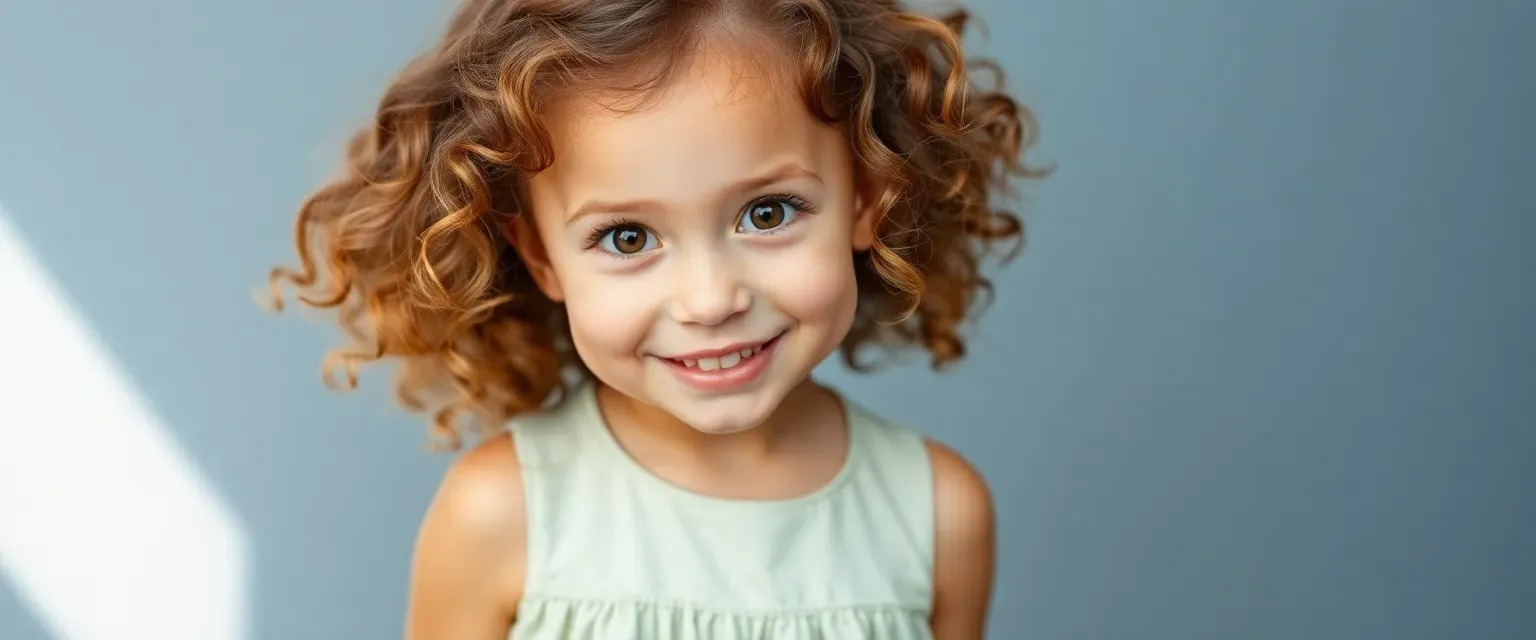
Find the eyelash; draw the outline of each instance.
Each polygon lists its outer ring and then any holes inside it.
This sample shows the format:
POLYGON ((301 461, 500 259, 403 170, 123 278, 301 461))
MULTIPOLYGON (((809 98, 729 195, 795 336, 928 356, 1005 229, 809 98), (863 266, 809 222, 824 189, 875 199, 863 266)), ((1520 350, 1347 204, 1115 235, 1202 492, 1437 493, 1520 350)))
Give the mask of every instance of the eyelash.
MULTIPOLYGON (((649 228, 624 218, 615 218, 602 224, 590 231, 585 241, 585 249, 590 250, 595 250, 605 236, 616 229, 625 226, 639 226, 646 229, 649 233, 649 228)), ((621 257, 631 257, 629 256, 618 256, 621 257)))
MULTIPOLYGON (((740 210, 737 217, 739 219, 741 214, 763 204, 775 202, 784 202, 795 208, 799 214, 814 213, 814 207, 805 199, 795 194, 785 192, 761 196, 751 201, 740 210)), ((646 229, 648 233, 655 233, 649 227, 623 218, 615 218, 600 225, 589 232, 585 241, 585 250, 596 250, 602 239, 615 229, 626 226, 638 226, 646 229)), ((798 223, 800 218, 797 214, 791 221, 772 230, 760 232, 754 235, 771 235, 784 230, 798 223)), ((609 254, 619 259, 629 259, 643 256, 645 254, 609 254)))

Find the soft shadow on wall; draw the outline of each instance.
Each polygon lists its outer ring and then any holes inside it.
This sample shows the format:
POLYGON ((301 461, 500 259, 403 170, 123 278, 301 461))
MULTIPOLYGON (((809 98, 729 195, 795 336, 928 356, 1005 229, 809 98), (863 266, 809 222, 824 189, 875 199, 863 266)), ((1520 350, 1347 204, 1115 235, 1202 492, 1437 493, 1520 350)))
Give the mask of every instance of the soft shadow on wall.
POLYGON ((36 617, 34 607, 25 603, 9 579, 0 579, 0 637, 12 640, 53 640, 53 636, 47 631, 36 617))
POLYGON ((187 456, 33 256, 5 213, 0 207, 0 293, 9 308, 0 318, 0 428, 0 501, 0 570, 56 637, 83 640, 114 637, 239 638, 245 634, 250 543, 244 526, 187 456))
MULTIPOLYGON (((78 593, 104 570, 28 555, 41 568, 4 566, 14 597, 3 609, 36 609, 18 628, 46 629, 59 640, 111 637, 199 638, 353 638, 398 636, 413 529, 448 458, 426 454, 421 423, 395 411, 379 378, 354 397, 335 397, 319 386, 318 357, 337 338, 328 326, 307 324, 297 313, 274 317, 257 308, 250 296, 274 261, 290 259, 289 225, 296 202, 334 163, 341 130, 367 109, 392 70, 429 37, 444 8, 436 3, 404 3, 382 14, 374 3, 327 4, 327 19, 295 18, 316 12, 311 3, 7 3, 0 11, 0 200, 17 235, 98 352, 94 353, 134 408, 115 412, 78 381, 48 380, 50 432, 27 432, 72 450, 94 473, 127 468, 128 483, 81 482, 82 491, 121 492, 104 506, 58 494, 59 486, 21 488, 74 520, 54 534, 84 531, 111 543, 108 566, 163 560, 167 565, 137 566, 146 581, 78 593), (168 596, 198 589, 185 605, 228 599, 211 585, 234 583, 236 612, 183 613, 181 623, 202 617, 227 626, 166 628, 144 635, 132 624, 102 636, 83 629, 134 613, 167 615, 168 596), (229 553, 190 543, 169 556, 100 528, 119 517, 168 529, 152 536, 155 545, 223 536, 229 553), (40 575, 77 589, 66 598, 115 595, 118 600, 91 619, 74 607, 56 612, 40 575), (154 425, 146 447, 123 448, 141 425, 154 425), (176 477, 150 487, 146 460, 176 477), (306 72, 316 59, 339 64, 323 74, 306 72), (73 420, 94 411, 105 413, 96 421, 73 420)), ((58 364, 49 353, 40 367, 16 363, 6 352, 6 370, 25 376, 58 364)), ((0 325, 10 331, 15 313, 0 301, 0 325)), ((8 455, 26 451, 0 444, 0 460, 14 473, 8 455)), ((2 512, 6 545, 20 529, 2 512)), ((71 467, 49 465, 36 473, 67 472, 71 467)), ((13 505, 17 490, 8 486, 0 495, 13 505)), ((5 422, 5 429, 33 429, 32 425, 5 422)))

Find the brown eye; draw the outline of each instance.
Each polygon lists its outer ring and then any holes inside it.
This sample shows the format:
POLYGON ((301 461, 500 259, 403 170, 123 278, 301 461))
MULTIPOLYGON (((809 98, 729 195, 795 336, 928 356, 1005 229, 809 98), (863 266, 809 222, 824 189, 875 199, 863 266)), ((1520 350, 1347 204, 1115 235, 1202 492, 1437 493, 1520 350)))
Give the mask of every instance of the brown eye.
POLYGON ((655 248, 656 243, 654 235, 646 228, 640 225, 631 223, 623 223, 613 227, 606 232, 598 243, 601 248, 611 253, 623 255, 633 255, 655 248))
POLYGON ((738 227, 738 231, 747 233, 772 231, 784 226, 798 214, 798 210, 795 205, 783 200, 773 200, 760 202, 751 206, 744 213, 738 227))

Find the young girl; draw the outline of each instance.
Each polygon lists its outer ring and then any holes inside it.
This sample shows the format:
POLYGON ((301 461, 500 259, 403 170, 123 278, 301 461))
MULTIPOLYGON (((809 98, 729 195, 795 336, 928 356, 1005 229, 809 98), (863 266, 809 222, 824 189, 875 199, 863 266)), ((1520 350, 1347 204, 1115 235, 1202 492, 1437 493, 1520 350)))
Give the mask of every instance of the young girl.
POLYGON ((456 13, 444 38, 388 88, 374 122, 351 141, 346 174, 315 193, 298 214, 299 270, 276 270, 273 282, 297 285, 310 305, 335 308, 358 344, 333 355, 355 385, 357 365, 388 360, 399 364, 398 394, 406 407, 435 411, 435 432, 453 447, 473 425, 486 437, 454 463, 422 524, 414 562, 406 636, 418 640, 522 639, 981 638, 993 576, 993 514, 986 485, 957 453, 878 416, 809 379, 811 371, 836 349, 857 369, 861 346, 918 346, 940 367, 963 355, 957 328, 986 284, 976 265, 985 244, 1019 235, 1019 222, 988 199, 1011 178, 1040 175, 1019 162, 1032 132, 1029 113, 1003 94, 973 87, 958 39, 965 15, 938 21, 903 10, 892 0, 473 0, 456 13))

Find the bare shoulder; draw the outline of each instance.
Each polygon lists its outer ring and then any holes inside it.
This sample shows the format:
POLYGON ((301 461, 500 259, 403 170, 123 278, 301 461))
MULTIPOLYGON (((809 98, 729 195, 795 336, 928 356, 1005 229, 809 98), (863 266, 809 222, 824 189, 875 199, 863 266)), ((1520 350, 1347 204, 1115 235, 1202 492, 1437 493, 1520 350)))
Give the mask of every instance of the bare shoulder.
POLYGON ((956 450, 931 439, 926 443, 933 471, 935 496, 935 513, 941 538, 946 534, 953 536, 975 536, 990 532, 994 523, 994 509, 990 488, 979 471, 956 450))
POLYGON ((927 445, 934 481, 935 546, 933 630, 936 640, 971 640, 983 637, 992 589, 995 566, 995 511, 991 492, 981 473, 958 452, 936 441, 928 440, 927 445))
POLYGON ((524 505, 522 477, 518 455, 511 435, 504 433, 488 439, 462 454, 450 467, 439 488, 427 518, 439 517, 465 535, 503 538, 515 530, 520 536, 523 523, 524 505))
POLYGON ((413 640, 420 638, 504 638, 520 598, 525 564, 525 512, 521 474, 516 450, 511 435, 504 434, 488 439, 463 454, 450 466, 421 524, 412 565, 406 637, 413 640))

